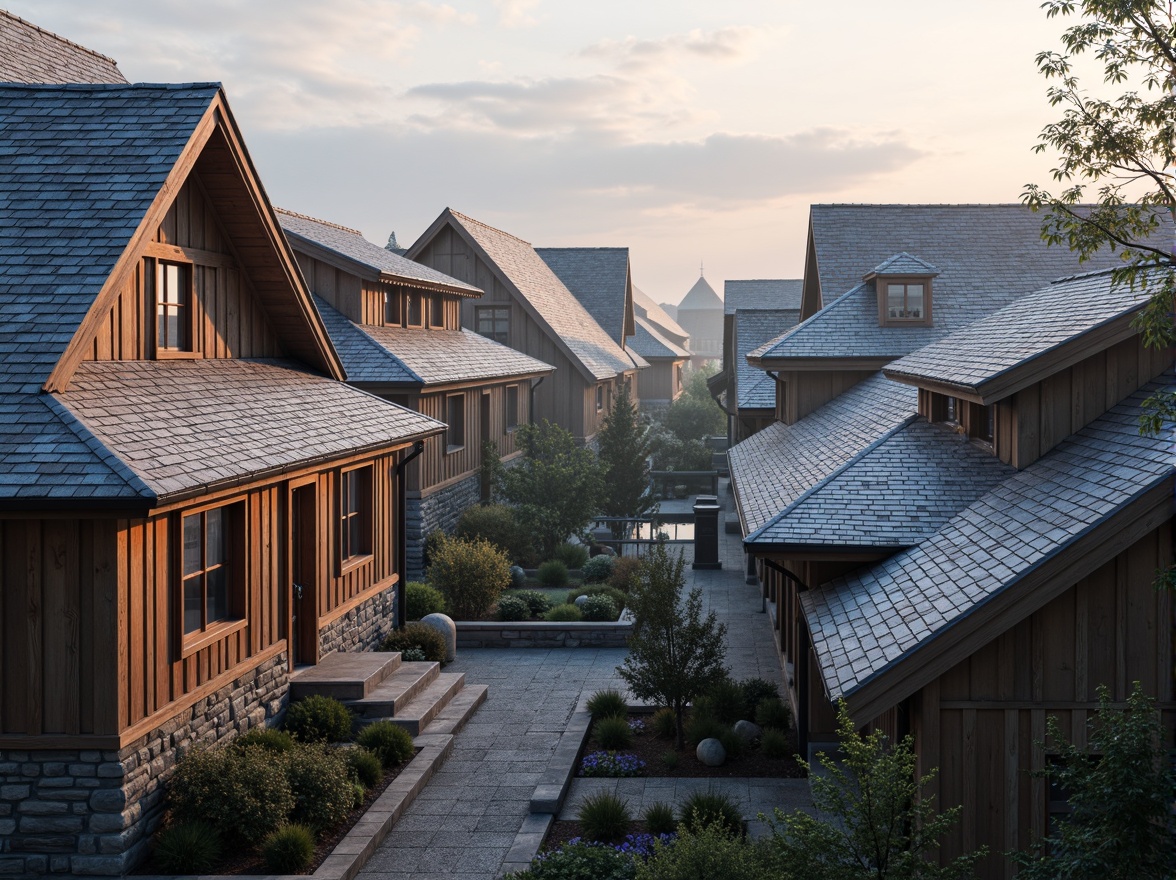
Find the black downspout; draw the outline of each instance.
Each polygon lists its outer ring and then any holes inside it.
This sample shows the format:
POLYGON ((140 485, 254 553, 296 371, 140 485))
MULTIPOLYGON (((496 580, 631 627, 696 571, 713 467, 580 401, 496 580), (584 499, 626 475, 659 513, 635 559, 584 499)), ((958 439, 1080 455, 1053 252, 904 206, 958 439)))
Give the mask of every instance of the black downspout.
POLYGON ((544 375, 538 378, 538 381, 533 382, 530 386, 530 398, 529 403, 530 407, 528 424, 535 425, 535 394, 536 390, 545 380, 548 376, 544 375))
POLYGON ((406 466, 424 451, 424 440, 418 440, 414 445, 412 451, 399 462, 395 470, 397 505, 397 525, 402 539, 398 541, 397 556, 397 572, 399 576, 396 592, 395 629, 402 629, 405 623, 406 603, 406 507, 406 490, 403 477, 406 466))
MULTIPOLYGON (((795 676, 797 687, 797 717, 796 721, 798 753, 807 760, 809 743, 809 654, 811 649, 807 625, 797 626, 798 635, 797 656, 795 670, 795 676)), ((778 563, 766 558, 761 558, 764 565, 784 577, 794 582, 799 592, 807 591, 809 587, 796 575, 778 563)), ((783 596, 777 596, 778 602, 783 600, 783 596)))

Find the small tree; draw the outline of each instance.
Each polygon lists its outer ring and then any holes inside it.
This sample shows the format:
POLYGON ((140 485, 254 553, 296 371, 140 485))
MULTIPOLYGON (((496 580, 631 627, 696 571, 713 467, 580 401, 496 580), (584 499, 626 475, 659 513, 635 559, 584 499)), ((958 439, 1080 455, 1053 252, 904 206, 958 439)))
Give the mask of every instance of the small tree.
MULTIPOLYGON (((611 411, 606 418, 599 436, 598 454, 602 470, 603 486, 602 511, 607 517, 639 517, 656 510, 658 506, 650 491, 649 465, 650 445, 648 430, 639 418, 626 385, 622 385, 611 411)), ((620 526, 613 528, 614 536, 620 537, 620 526)))
POLYGON ((1048 718, 1047 735, 1059 748, 1061 762, 1041 773, 1069 792, 1070 815, 1031 853, 1011 853, 1024 880, 1053 880, 1060 877, 1088 880, 1156 880, 1176 876, 1176 830, 1171 811, 1176 785, 1166 748, 1166 739, 1171 733, 1165 730, 1153 701, 1136 681, 1125 709, 1112 708, 1107 687, 1097 689, 1100 706, 1095 717, 1088 721, 1088 748, 1082 751, 1066 740, 1055 717, 1048 718))
POLYGON ((541 425, 523 425, 518 428, 517 441, 524 455, 516 466, 501 471, 501 494, 517 507, 519 520, 533 537, 543 560, 550 559, 559 545, 570 535, 582 532, 599 510, 602 482, 597 457, 588 449, 577 447, 571 433, 545 420, 541 425))
POLYGON ((618 672, 636 698, 656 700, 674 710, 676 721, 676 738, 679 749, 684 746, 684 710, 689 703, 729 673, 724 665, 726 626, 718 622, 714 610, 703 616, 701 590, 693 588, 683 602, 684 562, 680 553, 671 559, 664 542, 657 542, 629 593, 628 606, 635 619, 628 654, 618 672))
POLYGON ((959 806, 939 814, 932 797, 923 792, 936 772, 917 778, 913 740, 909 735, 892 748, 879 730, 862 737, 857 732, 843 700, 838 707, 838 733, 844 758, 840 762, 822 752, 817 755, 824 772, 809 773, 814 805, 820 813, 833 818, 827 822, 799 810, 787 815, 777 809, 772 825, 772 841, 790 876, 812 880, 934 880, 971 877, 974 864, 986 853, 986 849, 963 855, 943 866, 927 859, 939 846, 939 840, 959 818, 959 806))

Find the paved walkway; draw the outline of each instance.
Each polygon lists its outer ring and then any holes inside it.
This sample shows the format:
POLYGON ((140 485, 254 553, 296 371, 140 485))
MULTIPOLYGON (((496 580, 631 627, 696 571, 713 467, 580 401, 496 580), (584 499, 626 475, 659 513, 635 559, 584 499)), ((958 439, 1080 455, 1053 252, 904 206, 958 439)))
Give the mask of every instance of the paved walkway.
MULTIPOLYGON (((522 649, 515 651, 467 648, 446 671, 466 672, 468 683, 490 685, 488 699, 455 740, 455 750, 359 875, 370 880, 493 880, 528 812, 530 795, 581 695, 611 686, 624 689, 614 671, 625 655, 624 649, 522 649)), ((780 675, 767 615, 762 613, 758 589, 745 584, 739 537, 722 533, 720 544, 721 571, 694 571, 687 568, 688 586, 702 586, 706 602, 728 626, 728 661, 734 678, 761 677, 779 682, 780 675)), ((748 816, 764 806, 795 806, 804 798, 793 780, 729 780, 736 786, 747 786, 748 816)), ((625 784, 649 782, 651 800, 675 800, 654 791, 656 780, 621 780, 625 784)))

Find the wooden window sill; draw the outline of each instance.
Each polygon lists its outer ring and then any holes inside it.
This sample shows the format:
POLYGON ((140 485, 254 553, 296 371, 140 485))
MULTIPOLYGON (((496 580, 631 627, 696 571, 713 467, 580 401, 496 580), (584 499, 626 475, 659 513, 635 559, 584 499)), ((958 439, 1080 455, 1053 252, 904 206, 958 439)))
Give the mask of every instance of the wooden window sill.
POLYGON ((370 553, 350 557, 341 561, 339 567, 339 575, 342 576, 373 561, 375 556, 370 553))
POLYGON ((181 654, 182 660, 204 648, 241 630, 248 624, 246 618, 215 623, 203 631, 186 634, 183 639, 181 654))
POLYGON ((185 351, 166 349, 156 349, 155 354, 155 360, 164 360, 175 359, 179 360, 202 359, 202 353, 193 351, 185 351))
POLYGON ((451 446, 447 446, 445 452, 446 455, 452 454, 460 451, 464 450, 465 446, 463 443, 463 445, 451 446))

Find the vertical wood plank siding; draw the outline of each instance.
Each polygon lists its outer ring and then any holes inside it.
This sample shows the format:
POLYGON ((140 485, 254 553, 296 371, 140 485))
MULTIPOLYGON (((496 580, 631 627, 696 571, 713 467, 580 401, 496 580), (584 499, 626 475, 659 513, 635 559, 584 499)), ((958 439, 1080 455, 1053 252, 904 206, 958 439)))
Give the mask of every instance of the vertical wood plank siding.
POLYGON ((793 424, 875 373, 875 371, 851 371, 814 372, 806 371, 780 371, 778 384, 783 383, 786 393, 779 415, 785 424, 793 424))

